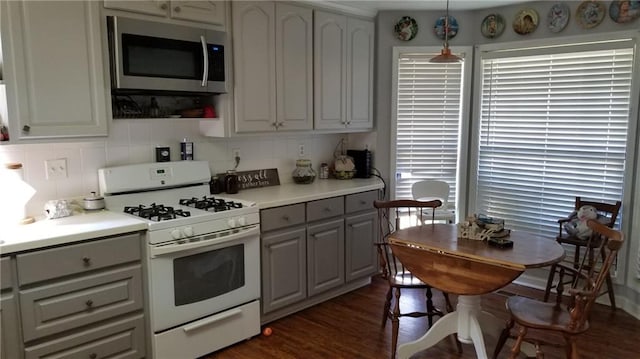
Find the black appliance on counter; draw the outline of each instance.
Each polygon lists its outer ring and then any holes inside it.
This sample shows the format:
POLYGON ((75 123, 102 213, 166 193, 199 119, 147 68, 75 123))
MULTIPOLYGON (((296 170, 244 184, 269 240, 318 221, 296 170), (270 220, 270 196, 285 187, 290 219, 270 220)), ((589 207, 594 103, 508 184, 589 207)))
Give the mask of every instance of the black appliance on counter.
POLYGON ((356 173, 354 177, 359 178, 368 178, 371 176, 372 168, 372 152, 366 149, 364 150, 347 150, 347 155, 354 159, 354 164, 356 169, 356 173))

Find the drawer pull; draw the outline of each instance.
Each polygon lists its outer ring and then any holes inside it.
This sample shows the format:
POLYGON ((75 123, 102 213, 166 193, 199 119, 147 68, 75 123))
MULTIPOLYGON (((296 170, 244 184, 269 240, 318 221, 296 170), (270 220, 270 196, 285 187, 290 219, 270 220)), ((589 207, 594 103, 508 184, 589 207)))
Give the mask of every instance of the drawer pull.
POLYGON ((82 260, 85 266, 90 266, 91 264, 91 258, 89 257, 83 257, 82 260))
POLYGON ((181 10, 182 9, 178 6, 174 8, 174 11, 177 13, 179 13, 181 10))
POLYGON ((362 200, 360 202, 361 205, 365 205, 368 203, 366 201, 362 200))
POLYGON ((289 221, 290 220, 289 216, 286 216, 286 215, 281 218, 285 221, 289 221))
POLYGON ((88 308, 92 308, 93 304, 94 304, 92 300, 87 300, 85 303, 87 307, 88 308))
POLYGON ((91 353, 89 356, 90 359, 95 359, 99 356, 95 353, 91 353))
POLYGON ((331 212, 331 208, 327 207, 323 210, 326 212, 331 212))
POLYGON ((166 3, 162 3, 160 6, 160 9, 165 10, 167 9, 167 5, 166 3))

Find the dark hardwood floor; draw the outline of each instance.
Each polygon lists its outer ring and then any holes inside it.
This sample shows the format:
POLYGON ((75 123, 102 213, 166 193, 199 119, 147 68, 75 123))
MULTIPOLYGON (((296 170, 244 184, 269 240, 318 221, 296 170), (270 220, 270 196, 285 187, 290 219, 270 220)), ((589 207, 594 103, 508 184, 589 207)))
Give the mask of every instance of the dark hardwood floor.
MULTIPOLYGON (((271 336, 260 335, 210 355, 206 359, 238 359, 259 358, 263 359, 314 358, 390 358, 391 325, 389 321, 383 330, 381 326, 382 308, 387 286, 383 279, 375 276, 370 285, 303 311, 267 324, 274 331, 271 336)), ((580 357, 586 359, 625 359, 640 358, 640 321, 622 310, 612 311, 606 306, 596 305, 591 316, 591 329, 579 338, 580 357)), ((511 285, 503 291, 483 296, 483 308, 506 321, 507 315, 504 306, 505 297, 514 293, 542 299, 542 291, 511 285)), ((464 359, 476 357, 473 345, 463 345, 463 353, 458 355, 453 340, 445 339, 435 346, 417 354, 411 358, 464 359)), ((416 318, 402 317, 400 323, 399 344, 416 339, 423 335, 427 328, 426 318, 416 318)), ((404 311, 408 307, 425 308, 423 293, 406 291, 402 294, 404 311)), ((564 358, 562 349, 545 347, 545 359, 564 358)), ((493 352, 495 340, 487 340, 489 355, 493 352)), ((442 297, 438 291, 434 296, 437 305, 442 306, 442 297)), ((499 358, 507 358, 509 348, 505 347, 499 358)))

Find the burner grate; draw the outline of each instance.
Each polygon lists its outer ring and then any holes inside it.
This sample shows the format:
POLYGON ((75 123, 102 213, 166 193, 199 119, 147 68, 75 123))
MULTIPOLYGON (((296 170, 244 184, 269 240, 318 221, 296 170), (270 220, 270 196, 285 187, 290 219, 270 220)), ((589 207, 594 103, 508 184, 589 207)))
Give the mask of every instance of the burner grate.
POLYGON ((180 209, 175 209, 170 206, 165 206, 161 204, 152 203, 151 205, 147 206, 143 205, 133 206, 124 206, 124 212, 130 214, 157 222, 165 220, 177 219, 175 218, 179 217, 188 217, 192 214, 188 211, 184 211, 180 209))
POLYGON ((223 199, 219 198, 203 196, 202 198, 193 197, 189 199, 180 199, 178 204, 199 209, 216 212, 229 210, 243 207, 242 203, 231 201, 227 201, 223 199))

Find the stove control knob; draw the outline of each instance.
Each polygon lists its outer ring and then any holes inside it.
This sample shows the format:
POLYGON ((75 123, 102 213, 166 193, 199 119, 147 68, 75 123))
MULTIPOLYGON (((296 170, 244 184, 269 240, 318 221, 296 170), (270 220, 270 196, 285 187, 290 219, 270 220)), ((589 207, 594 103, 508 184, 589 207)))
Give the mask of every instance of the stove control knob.
POLYGON ((241 226, 245 226, 246 224, 246 218, 244 217, 239 217, 238 220, 238 224, 241 226))
POLYGON ((173 239, 180 239, 182 236, 182 234, 180 230, 178 229, 172 229, 170 233, 173 239))
POLYGON ((190 226, 186 227, 184 227, 182 233, 183 231, 184 236, 188 237, 192 237, 194 233, 193 230, 194 229, 190 226))
POLYGON ((236 226, 235 219, 233 218, 229 218, 228 221, 228 226, 231 228, 235 228, 236 226))

